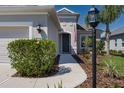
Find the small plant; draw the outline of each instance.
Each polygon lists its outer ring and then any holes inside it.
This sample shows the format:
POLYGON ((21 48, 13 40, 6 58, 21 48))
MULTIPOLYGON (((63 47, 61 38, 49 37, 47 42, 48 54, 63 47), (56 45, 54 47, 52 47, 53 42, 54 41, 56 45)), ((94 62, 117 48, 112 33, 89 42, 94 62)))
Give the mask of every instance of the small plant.
POLYGON ((108 75, 109 76, 113 78, 116 77, 116 78, 119 77, 119 73, 117 69, 116 70, 116 65, 113 64, 112 61, 111 59, 109 63, 105 62, 106 66, 106 71, 108 75))
MULTIPOLYGON (((58 83, 57 87, 54 83, 54 88, 63 88, 62 79, 60 83, 58 81, 58 83)), ((47 83, 47 88, 50 88, 48 84, 47 83)))

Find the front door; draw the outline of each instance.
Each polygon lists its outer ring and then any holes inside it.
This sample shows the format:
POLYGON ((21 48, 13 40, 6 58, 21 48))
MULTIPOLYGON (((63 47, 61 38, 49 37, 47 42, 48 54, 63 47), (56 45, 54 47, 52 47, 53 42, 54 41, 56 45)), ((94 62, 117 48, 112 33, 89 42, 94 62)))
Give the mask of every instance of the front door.
POLYGON ((69 53, 69 34, 62 34, 62 49, 63 53, 69 53))

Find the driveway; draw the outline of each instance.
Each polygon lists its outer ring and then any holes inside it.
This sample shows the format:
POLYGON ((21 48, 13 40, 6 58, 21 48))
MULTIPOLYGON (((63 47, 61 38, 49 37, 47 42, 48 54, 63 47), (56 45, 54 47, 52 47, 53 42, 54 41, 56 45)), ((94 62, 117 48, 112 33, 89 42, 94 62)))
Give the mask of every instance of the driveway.
POLYGON ((0 63, 0 87, 5 88, 47 88, 47 85, 49 85, 49 87, 54 87, 55 84, 57 86, 62 80, 62 84, 64 88, 72 88, 77 86, 84 82, 86 80, 87 76, 85 72, 80 66, 73 58, 70 54, 62 54, 60 57, 60 62, 59 60, 60 66, 59 64, 60 69, 58 73, 56 75, 48 77, 38 78, 29 78, 15 77, 11 77, 12 75, 16 73, 17 72, 13 69, 11 67, 9 63, 0 63))

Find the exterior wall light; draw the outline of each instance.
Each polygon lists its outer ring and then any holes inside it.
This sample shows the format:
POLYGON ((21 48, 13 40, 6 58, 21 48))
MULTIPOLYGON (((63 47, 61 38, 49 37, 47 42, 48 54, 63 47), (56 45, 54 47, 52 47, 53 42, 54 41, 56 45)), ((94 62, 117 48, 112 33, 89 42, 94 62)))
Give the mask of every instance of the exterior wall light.
POLYGON ((41 29, 41 24, 39 24, 38 26, 37 24, 37 29, 38 33, 40 33, 45 30, 41 29))

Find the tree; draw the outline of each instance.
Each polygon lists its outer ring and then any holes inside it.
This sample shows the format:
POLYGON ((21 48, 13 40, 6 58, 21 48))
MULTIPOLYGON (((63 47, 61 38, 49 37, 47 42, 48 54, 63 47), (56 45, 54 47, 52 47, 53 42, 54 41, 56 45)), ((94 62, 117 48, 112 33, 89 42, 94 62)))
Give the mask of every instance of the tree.
POLYGON ((109 25, 117 19, 119 18, 123 11, 124 6, 123 8, 123 6, 115 5, 106 5, 104 6, 103 6, 100 12, 100 22, 104 24, 105 24, 106 28, 105 29, 105 38, 106 38, 105 42, 107 47, 106 50, 107 48, 106 52, 107 50, 107 55, 109 55, 110 45, 110 38, 109 40, 110 36, 110 33, 111 35, 109 25))
MULTIPOLYGON (((110 39, 110 33, 111 35, 109 25, 117 19, 119 18, 123 11, 124 7, 124 6, 114 5, 104 5, 106 6, 102 6, 99 16, 99 19, 101 23, 105 24, 105 42, 107 47, 106 50, 107 48, 106 52, 107 50, 107 55, 109 55, 109 51, 110 49, 109 50, 110 41, 109 37, 110 39)), ((89 26, 88 23, 88 15, 86 15, 85 18, 85 23, 87 27, 89 26)))

